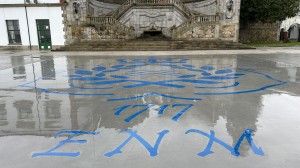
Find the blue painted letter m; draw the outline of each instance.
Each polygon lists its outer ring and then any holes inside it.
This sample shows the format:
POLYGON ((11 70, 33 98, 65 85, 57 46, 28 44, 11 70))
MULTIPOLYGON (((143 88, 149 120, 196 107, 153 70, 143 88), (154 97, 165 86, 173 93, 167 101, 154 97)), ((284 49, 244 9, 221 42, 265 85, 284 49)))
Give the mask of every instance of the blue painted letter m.
POLYGON ((214 153, 211 149, 214 142, 217 143, 222 146, 226 149, 231 152, 232 155, 236 156, 240 156, 239 149, 242 142, 245 139, 245 137, 252 150, 256 155, 259 155, 264 156, 264 154, 263 150, 259 147, 256 146, 253 141, 251 136, 252 130, 248 129, 246 129, 239 139, 235 146, 233 147, 227 144, 219 139, 215 137, 215 132, 211 130, 210 133, 211 134, 208 134, 202 131, 194 129, 193 129, 186 131, 186 134, 192 133, 196 133, 204 136, 208 138, 209 138, 209 140, 208 144, 204 150, 203 152, 198 153, 199 156, 204 157, 210 154, 214 153))

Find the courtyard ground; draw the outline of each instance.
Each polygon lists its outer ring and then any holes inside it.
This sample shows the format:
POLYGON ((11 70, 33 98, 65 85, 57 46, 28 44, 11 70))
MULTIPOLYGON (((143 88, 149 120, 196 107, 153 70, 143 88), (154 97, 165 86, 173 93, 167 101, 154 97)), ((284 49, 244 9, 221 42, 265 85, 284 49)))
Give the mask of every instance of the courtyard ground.
POLYGON ((297 168, 300 163, 300 102, 300 48, 292 47, 288 48, 259 48, 255 50, 221 50, 150 52, 56 52, 24 51, 0 51, 0 145, 1 167, 9 168, 38 167, 49 168, 58 167, 73 168, 112 167, 110 168, 128 167, 193 168, 197 167, 226 168, 260 168, 264 167, 281 168, 297 168))

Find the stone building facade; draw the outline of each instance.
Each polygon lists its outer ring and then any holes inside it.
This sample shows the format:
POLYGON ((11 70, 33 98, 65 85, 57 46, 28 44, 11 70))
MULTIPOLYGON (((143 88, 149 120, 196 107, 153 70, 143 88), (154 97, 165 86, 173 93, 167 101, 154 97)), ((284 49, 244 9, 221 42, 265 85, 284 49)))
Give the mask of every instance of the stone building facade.
POLYGON ((224 40, 237 42, 239 38, 239 30, 240 0, 122 0, 118 1, 114 0, 63 0, 63 10, 65 38, 66 44, 70 44, 79 41, 104 40, 118 40, 131 39, 143 37, 144 34, 153 32, 160 33, 164 36, 171 39, 184 39, 189 40, 193 39, 214 40, 224 40))

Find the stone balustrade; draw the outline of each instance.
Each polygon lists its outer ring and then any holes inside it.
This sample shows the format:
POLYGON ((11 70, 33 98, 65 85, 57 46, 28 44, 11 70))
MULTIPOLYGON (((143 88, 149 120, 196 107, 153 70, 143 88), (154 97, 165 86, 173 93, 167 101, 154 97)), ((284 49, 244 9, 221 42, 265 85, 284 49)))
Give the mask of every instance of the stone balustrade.
POLYGON ((183 12, 183 13, 189 17, 193 17, 193 12, 180 1, 182 0, 128 0, 120 6, 113 14, 112 16, 117 19, 117 18, 121 17, 121 15, 134 5, 141 5, 145 6, 150 5, 161 5, 168 6, 173 5, 183 12))
POLYGON ((134 30, 133 29, 126 26, 117 20, 112 17, 108 16, 104 16, 102 17, 87 17, 87 19, 86 23, 90 25, 96 25, 94 26, 98 27, 102 25, 107 26, 115 26, 121 28, 121 31, 123 31, 130 36, 133 36, 134 32, 134 30))
POLYGON ((173 28, 172 32, 172 36, 173 38, 177 38, 178 36, 179 35, 183 33, 189 29, 191 29, 193 24, 199 24, 197 23, 206 24, 214 24, 218 23, 220 19, 219 16, 220 15, 195 15, 190 19, 185 22, 177 27, 173 28))

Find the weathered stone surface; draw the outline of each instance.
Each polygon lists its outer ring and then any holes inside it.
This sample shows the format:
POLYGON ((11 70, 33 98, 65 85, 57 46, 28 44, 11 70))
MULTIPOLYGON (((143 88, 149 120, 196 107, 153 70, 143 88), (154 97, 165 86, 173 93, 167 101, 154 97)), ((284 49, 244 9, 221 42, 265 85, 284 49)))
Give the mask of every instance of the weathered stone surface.
POLYGON ((115 4, 117 3, 113 1, 109 2, 111 1, 106 2, 102 2, 95 0, 89 0, 89 4, 88 13, 90 16, 96 17, 106 15, 112 12, 117 9, 120 5, 121 4, 115 4))
POLYGON ((216 26, 214 25, 200 25, 198 26, 197 26, 183 34, 178 36, 178 38, 183 39, 197 38, 200 39, 214 39, 215 37, 215 30, 216 26))
POLYGON ((279 37, 279 24, 277 23, 273 23, 269 24, 265 23, 254 23, 256 24, 246 25, 242 25, 242 27, 240 29, 240 36, 239 38, 240 42, 244 43, 257 42, 271 42, 278 41, 279 37))
POLYGON ((220 30, 221 38, 234 38, 236 33, 235 25, 223 25, 220 30))
POLYGON ((215 15, 217 13, 218 9, 218 5, 216 0, 204 0, 206 1, 190 2, 185 4, 187 7, 196 12, 201 14, 210 15, 215 15))
MULTIPOLYGON (((85 40, 118 39, 128 39, 133 37, 139 37, 146 31, 161 31, 163 35, 173 38, 194 39, 219 39, 237 42, 238 35, 240 2, 242 0, 207 0, 201 1, 187 0, 186 6, 198 16, 203 16, 210 15, 219 18, 216 20, 200 20, 196 21, 194 17, 187 15, 174 5, 150 5, 152 4, 145 5, 137 4, 132 6, 121 13, 120 16, 112 15, 120 6, 120 4, 114 3, 117 1, 87 0, 67 0, 67 5, 63 7, 64 13, 63 12, 65 27, 65 32, 66 44, 69 44, 75 41, 85 40), (89 16, 98 17, 103 15, 112 17, 113 21, 102 23, 102 20, 96 24, 87 23, 87 17, 89 16), (228 4, 233 3, 232 8, 228 8, 228 4), (173 29, 182 25, 183 29, 173 29)), ((184 11, 189 11, 184 8, 184 11)))
POLYGON ((143 31, 154 30, 162 31, 163 34, 168 37, 171 37, 171 28, 173 25, 178 26, 188 19, 179 12, 172 6, 167 6, 163 8, 159 6, 155 7, 151 6, 152 7, 135 7, 131 9, 131 10, 127 12, 120 18, 120 22, 124 24, 128 27, 133 27, 135 31, 135 36, 138 37, 140 36, 145 32, 143 31))

